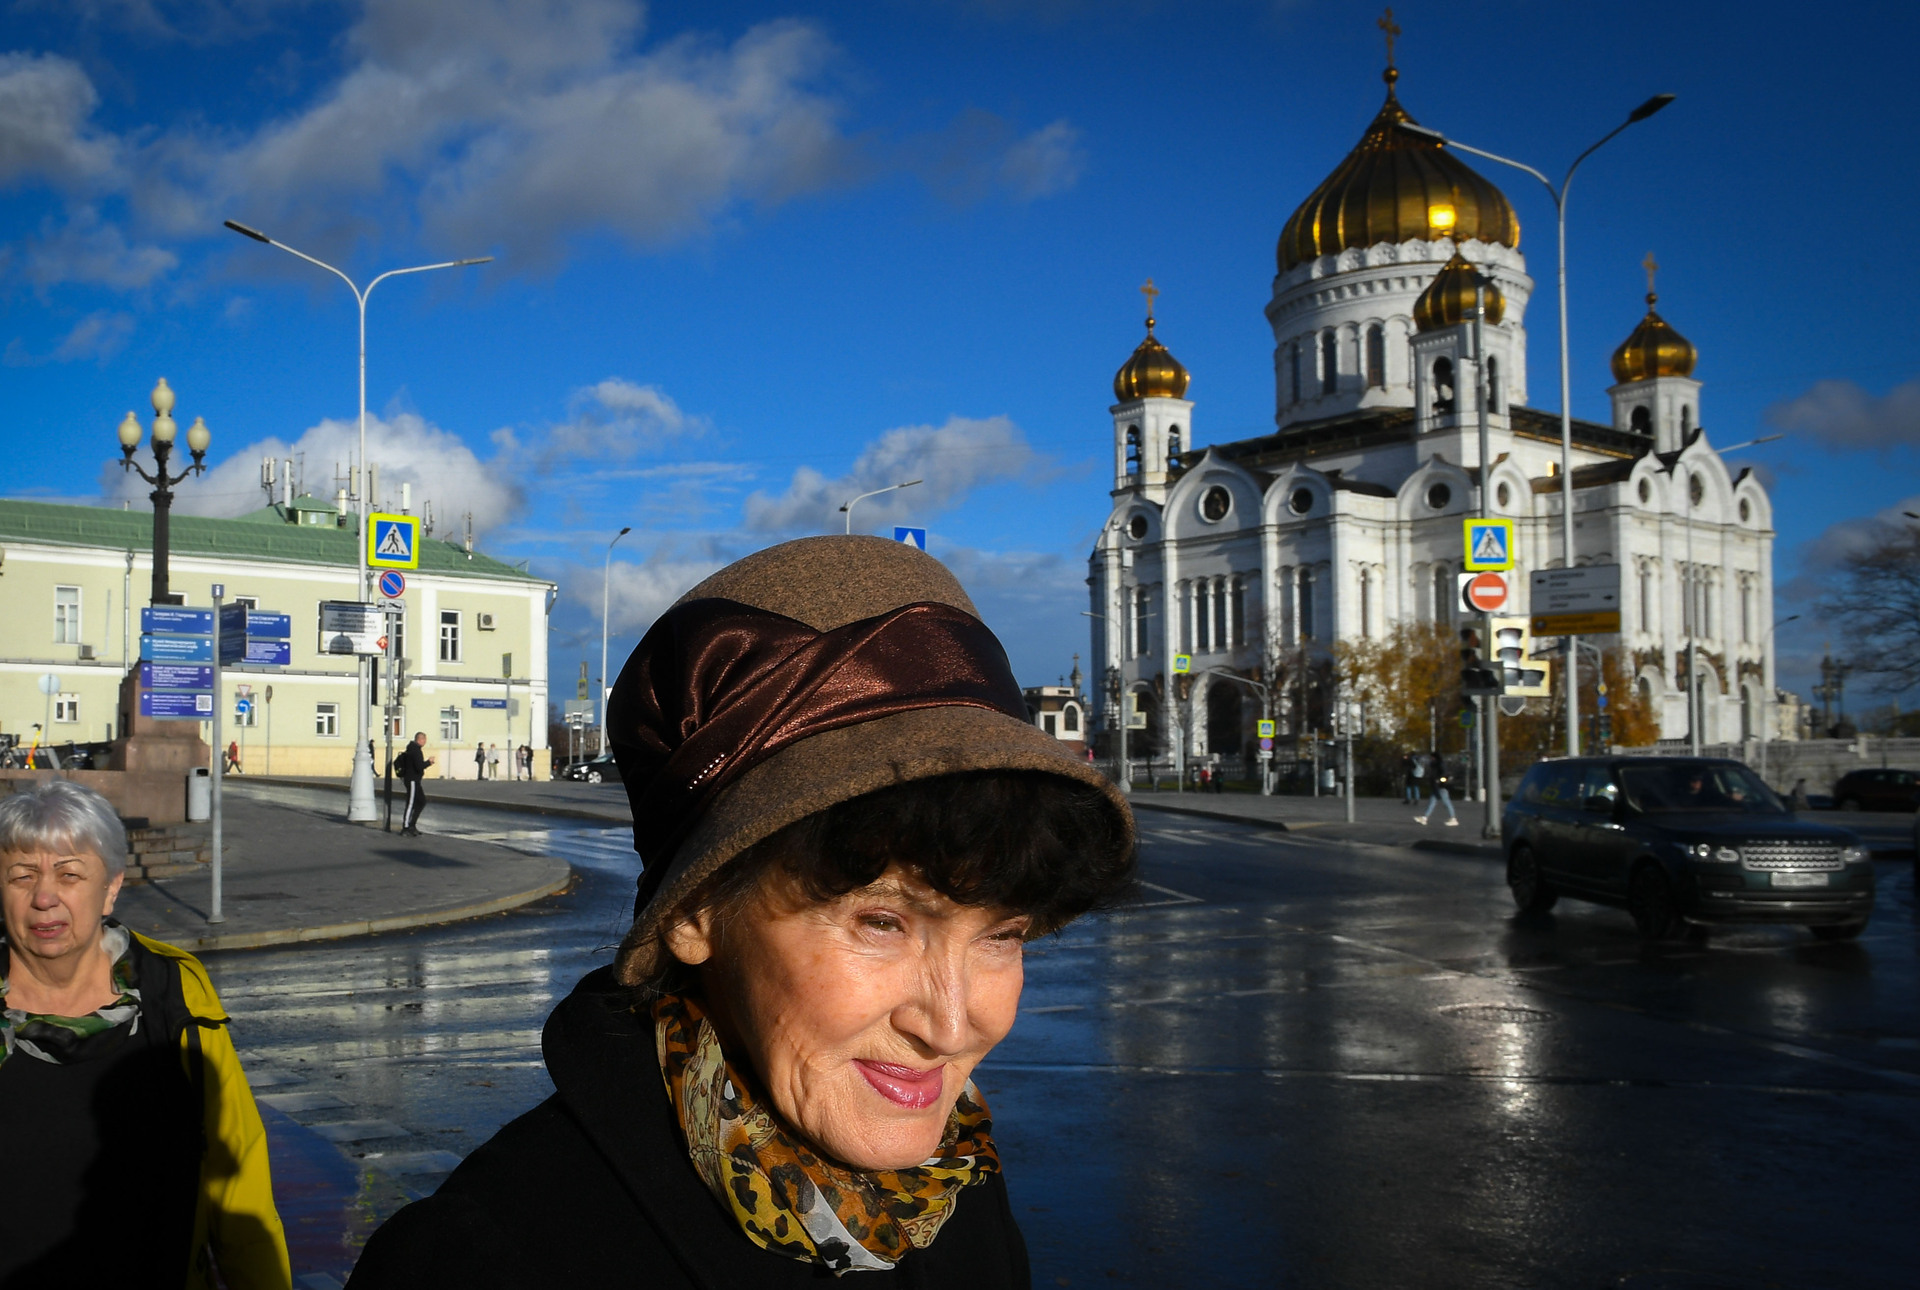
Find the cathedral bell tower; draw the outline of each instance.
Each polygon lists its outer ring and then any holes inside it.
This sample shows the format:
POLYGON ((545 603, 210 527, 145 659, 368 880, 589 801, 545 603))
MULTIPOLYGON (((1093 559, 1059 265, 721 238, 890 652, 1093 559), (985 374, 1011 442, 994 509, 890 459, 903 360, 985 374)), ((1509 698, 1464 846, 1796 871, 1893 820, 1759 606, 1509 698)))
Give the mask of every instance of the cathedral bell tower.
POLYGON ((1114 429, 1114 495, 1135 491, 1154 503, 1162 503, 1172 482, 1185 464, 1190 450, 1190 416, 1193 403, 1184 399, 1191 375, 1154 335, 1153 301, 1158 291, 1150 278, 1141 289, 1147 299, 1146 336, 1115 376, 1113 386, 1116 403, 1110 408, 1114 429))
POLYGON ((1647 315, 1614 353, 1610 364, 1617 384, 1610 388, 1615 428, 1652 437, 1655 452, 1666 453, 1680 450, 1700 427, 1699 404, 1700 382, 1690 377, 1697 361, 1697 350, 1655 311, 1654 281, 1658 266, 1650 252, 1644 263, 1648 276, 1647 315))
POLYGON ((1489 423, 1504 429, 1513 394, 1512 378, 1522 360, 1513 328, 1502 325, 1506 315, 1506 300, 1500 288, 1457 250, 1416 301, 1412 311, 1417 330, 1411 345, 1416 422, 1420 436, 1441 434, 1474 442, 1471 454, 1455 446, 1433 446, 1460 464, 1477 461, 1478 411, 1474 363, 1476 282, 1484 282, 1484 336, 1489 423))

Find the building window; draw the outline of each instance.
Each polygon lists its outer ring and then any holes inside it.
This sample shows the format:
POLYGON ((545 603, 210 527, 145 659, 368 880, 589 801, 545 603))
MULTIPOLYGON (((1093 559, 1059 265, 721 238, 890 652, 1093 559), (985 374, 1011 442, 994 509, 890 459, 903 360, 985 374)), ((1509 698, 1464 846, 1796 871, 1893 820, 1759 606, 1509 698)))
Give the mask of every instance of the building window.
POLYGON ((1338 346, 1335 332, 1329 331, 1323 333, 1321 346, 1322 354, 1322 395, 1336 394, 1338 387, 1338 346))
POLYGON ((1298 634, 1301 641, 1315 639, 1314 577, 1311 570, 1302 570, 1300 575, 1299 596, 1298 634))
POLYGON ((1639 627, 1642 632, 1651 632, 1654 628, 1654 582, 1651 565, 1642 565, 1639 571, 1639 627))
POLYGON ((439 714, 440 740, 444 743, 458 743, 461 739, 461 709, 455 705, 441 709, 439 714))
POLYGON ((1078 734, 1081 728, 1079 708, 1073 704, 1069 704, 1064 707, 1062 715, 1062 722, 1063 730, 1068 734, 1078 734))
POLYGON ((1500 378, 1499 366, 1497 357, 1488 356, 1487 363, 1488 407, 1489 412, 1499 412, 1501 405, 1500 378))
POLYGON ((79 696, 74 693, 61 693, 54 696, 53 711, 53 719, 56 724, 70 724, 79 722, 79 696))
POLYGON ((388 614, 386 619, 390 641, 390 656, 396 659, 404 659, 408 657, 406 650, 406 622, 403 603, 398 601, 388 602, 388 607, 392 612, 388 614))
POLYGON ((1236 577, 1232 580, 1229 606, 1230 610, 1230 642, 1235 648, 1246 645, 1246 603, 1245 584, 1242 578, 1236 577))
POLYGON ((1692 429, 1692 406, 1683 404, 1681 409, 1680 426, 1683 437, 1689 435, 1692 429))
POLYGON ((1435 564, 1433 572, 1433 622, 1444 626, 1451 622, 1455 583, 1448 566, 1444 564, 1435 564))
POLYGON ((324 702, 316 704, 315 717, 315 730, 316 736, 328 738, 338 738, 339 703, 324 702))
POLYGON ((1170 428, 1168 435, 1166 468, 1170 471, 1179 470, 1182 466, 1182 456, 1181 429, 1177 424, 1170 428))
POLYGON ((1363 639, 1369 639, 1373 636, 1372 621, 1372 579, 1370 570, 1361 569, 1358 587, 1360 615, 1360 634, 1363 639))
POLYGON ((1742 643, 1752 643, 1752 612, 1753 590, 1750 581, 1743 579, 1740 586, 1740 637, 1742 643))
POLYGON ((1366 343, 1366 383, 1371 388, 1384 388, 1386 384, 1386 348, 1383 328, 1376 324, 1368 329, 1366 343))
POLYGON ((56 644, 77 644, 81 642, 81 597, 80 588, 76 586, 56 586, 55 591, 55 607, 54 640, 56 644))
POLYGON ((1634 432, 1642 434, 1651 434, 1651 420, 1648 408, 1643 405, 1637 405, 1631 410, 1630 419, 1630 429, 1634 432))
POLYGON ((1212 583, 1212 607, 1213 629, 1211 638, 1213 649, 1218 650, 1227 648, 1231 643, 1229 616, 1229 604, 1224 580, 1216 579, 1212 583))
POLYGON ((1299 340, 1295 339, 1291 344, 1290 351, 1290 402, 1296 404, 1300 402, 1302 395, 1302 350, 1299 340))
POLYGON ((396 712, 385 716, 386 734, 397 740, 404 740, 405 736, 404 727, 404 713, 396 712))
POLYGON ((460 613, 456 611, 442 611, 440 615, 439 662, 461 662, 461 636, 460 613))
POLYGON ((1048 736, 1057 737, 1058 733, 1056 714, 1048 713, 1042 715, 1042 728, 1048 736))
POLYGON ((1446 415, 1455 412, 1455 388, 1454 367, 1450 358, 1442 357, 1435 360, 1432 366, 1433 411, 1435 415, 1446 415))
POLYGON ((1140 432, 1138 426, 1129 426, 1126 431, 1126 473, 1130 475, 1139 473, 1141 468, 1140 455, 1140 432))
POLYGON ((1134 657, 1149 657, 1152 652, 1151 634, 1149 625, 1150 607, 1149 591, 1143 587, 1135 591, 1133 596, 1134 610, 1134 657))

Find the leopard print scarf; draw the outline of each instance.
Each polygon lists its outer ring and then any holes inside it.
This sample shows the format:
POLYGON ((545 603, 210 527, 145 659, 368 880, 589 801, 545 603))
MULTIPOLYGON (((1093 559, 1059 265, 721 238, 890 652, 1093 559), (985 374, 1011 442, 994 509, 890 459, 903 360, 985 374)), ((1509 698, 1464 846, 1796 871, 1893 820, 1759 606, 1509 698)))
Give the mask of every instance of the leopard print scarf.
POLYGON ((962 1089, 937 1154, 916 1167, 858 1172, 823 1160, 755 1097, 749 1084, 722 1054, 717 1035, 696 1002, 684 995, 666 994, 652 1005, 660 1067, 697 1171, 750 1240, 773 1253, 822 1265, 835 1273, 890 1269, 912 1248, 927 1248, 954 1210, 961 1190, 1000 1170, 987 1107, 971 1080, 962 1089))

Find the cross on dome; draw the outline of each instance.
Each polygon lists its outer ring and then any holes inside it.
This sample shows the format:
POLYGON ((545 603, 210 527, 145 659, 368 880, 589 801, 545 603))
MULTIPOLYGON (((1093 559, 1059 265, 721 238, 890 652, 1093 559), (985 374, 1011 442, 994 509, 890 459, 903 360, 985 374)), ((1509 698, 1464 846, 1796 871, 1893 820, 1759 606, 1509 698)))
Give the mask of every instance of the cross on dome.
POLYGON ((1150 333, 1154 325, 1154 300, 1161 292, 1154 284, 1150 276, 1139 290, 1146 299, 1147 309, 1146 325, 1150 333))
POLYGON ((1387 64, 1384 76, 1390 85, 1397 77, 1397 69, 1395 63, 1394 47, 1395 39, 1402 33, 1402 29, 1395 23, 1392 7, 1387 7, 1376 25, 1384 32, 1386 43, 1387 64))
POLYGON ((1653 253, 1649 251, 1642 265, 1647 275, 1648 286, 1647 303, 1651 306, 1656 302, 1655 279, 1659 267, 1653 253))

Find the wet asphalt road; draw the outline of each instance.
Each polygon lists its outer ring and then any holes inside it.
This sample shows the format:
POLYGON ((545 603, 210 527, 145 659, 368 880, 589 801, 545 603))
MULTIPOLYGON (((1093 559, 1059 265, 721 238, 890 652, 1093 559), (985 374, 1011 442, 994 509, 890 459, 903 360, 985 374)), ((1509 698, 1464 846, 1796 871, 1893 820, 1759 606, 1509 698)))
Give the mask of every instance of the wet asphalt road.
MULTIPOLYGON (((1641 948, 1625 914, 1566 901, 1546 920, 1517 922, 1495 862, 1325 840, 1143 812, 1146 888, 1136 905, 1031 947, 1021 1022, 980 1074, 1040 1286, 1549 1286, 1709 1287, 1911 1285, 1920 1250, 1920 985, 1911 863, 1882 861, 1876 921, 1857 945, 1821 945, 1796 928, 1717 933, 1707 944, 1641 948)), ((582 876, 574 890, 518 912, 452 927, 302 948, 221 954, 208 958, 271 1123, 277 1182, 295 1244, 296 1284, 342 1279, 369 1227, 549 1089, 537 1052, 543 1017, 581 974, 608 959, 628 916, 635 864, 625 832, 437 804, 428 827, 568 857, 582 876)), ((317 808, 338 799, 291 789, 253 790, 317 808)))

